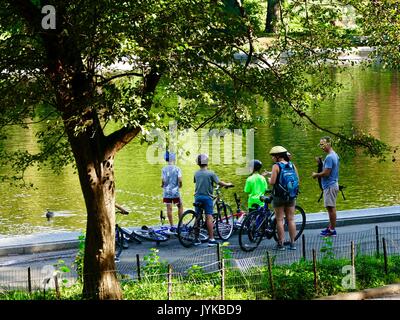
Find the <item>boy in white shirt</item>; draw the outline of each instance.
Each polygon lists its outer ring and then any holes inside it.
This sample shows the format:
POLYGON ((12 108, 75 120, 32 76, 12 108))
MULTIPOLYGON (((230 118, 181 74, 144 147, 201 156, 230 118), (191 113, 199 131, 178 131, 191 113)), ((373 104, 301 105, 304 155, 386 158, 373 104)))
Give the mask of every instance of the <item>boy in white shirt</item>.
POLYGON ((182 186, 182 173, 180 168, 175 165, 176 155, 174 153, 167 151, 164 156, 165 161, 169 163, 162 168, 162 179, 161 186, 163 189, 163 203, 165 203, 167 208, 167 214, 170 225, 170 233, 176 233, 176 228, 173 223, 172 209, 172 205, 176 204, 178 208, 179 219, 182 215, 183 211, 183 207, 181 199, 179 190, 182 186))

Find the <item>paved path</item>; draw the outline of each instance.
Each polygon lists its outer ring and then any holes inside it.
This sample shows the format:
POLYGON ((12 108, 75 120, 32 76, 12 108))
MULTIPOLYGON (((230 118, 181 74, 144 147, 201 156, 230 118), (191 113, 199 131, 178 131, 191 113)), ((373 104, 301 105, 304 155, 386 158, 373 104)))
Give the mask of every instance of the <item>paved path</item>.
MULTIPOLYGON (((77 248, 78 242, 78 238, 82 232, 60 232, 56 233, 36 234, 24 236, 0 238, 0 257, 9 255, 35 253, 49 251, 65 250, 77 248)), ((390 206, 388 207, 374 208, 351 210, 338 211, 337 216, 337 227, 356 225, 371 223, 377 223, 395 221, 400 221, 400 206, 390 206)), ((327 225, 328 217, 325 211, 320 213, 313 213, 307 214, 307 220, 306 229, 322 229, 327 225)))
MULTIPOLYGON (((40 280, 48 273, 59 260, 63 260, 66 265, 72 265, 77 252, 77 238, 80 233, 62 233, 47 235, 35 235, 17 238, 10 238, 0 239, 0 269, 0 283, 14 283, 20 281, 26 283, 28 266, 32 272, 32 278, 40 280), (33 244, 28 241, 42 241, 33 244)), ((365 252, 375 252, 376 248, 375 233, 375 226, 379 225, 380 236, 384 235, 387 239, 389 254, 393 252, 400 253, 400 213, 400 207, 391 207, 388 208, 363 210, 364 214, 359 210, 343 211, 338 213, 338 225, 343 225, 337 228, 338 235, 334 240, 335 256, 341 256, 350 257, 350 242, 354 239, 358 250, 365 252), (352 224, 356 221, 360 224, 352 224)), ((189 267, 195 264, 202 266, 206 269, 213 270, 217 269, 217 248, 209 248, 206 243, 197 247, 183 248, 175 237, 157 246, 154 242, 144 242, 140 244, 133 243, 123 252, 117 265, 118 271, 135 277, 136 269, 136 254, 143 264, 143 257, 150 254, 152 248, 157 248, 160 259, 173 265, 173 269, 177 272, 183 272, 189 267)), ((296 251, 275 252, 271 251, 276 242, 272 240, 264 240, 258 249, 250 253, 241 251, 238 242, 238 237, 236 233, 229 241, 234 261, 241 270, 263 263, 266 251, 274 253, 276 263, 290 263, 298 260, 302 255, 302 246, 300 241, 296 251)), ((327 213, 307 215, 308 227, 304 232, 306 243, 306 250, 307 258, 311 259, 311 250, 315 249, 317 254, 321 254, 320 249, 324 244, 319 235, 321 225, 325 226, 327 221, 327 213)), ((70 277, 76 276, 72 271, 70 277)))

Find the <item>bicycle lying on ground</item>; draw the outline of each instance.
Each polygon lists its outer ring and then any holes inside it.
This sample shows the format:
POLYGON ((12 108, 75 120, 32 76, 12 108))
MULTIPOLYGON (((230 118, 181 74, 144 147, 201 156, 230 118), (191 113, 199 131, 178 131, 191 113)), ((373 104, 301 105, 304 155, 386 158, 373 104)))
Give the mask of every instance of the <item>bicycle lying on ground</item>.
MULTIPOLYGON (((208 234, 206 222, 204 215, 204 206, 200 203, 194 203, 193 206, 199 208, 198 213, 194 210, 190 209, 184 212, 179 221, 177 231, 178 238, 181 244, 185 247, 191 247, 194 243, 199 241, 204 242, 208 240, 208 234)), ((214 210, 217 210, 213 214, 213 218, 214 232, 215 236, 222 240, 227 240, 232 235, 234 219, 233 218, 232 210, 229 205, 226 204, 222 198, 220 187, 215 188, 216 194, 214 198, 214 210)), ((234 186, 224 187, 229 188, 234 186)))
MULTIPOLYGON (((259 207, 255 210, 247 214, 243 221, 239 230, 239 243, 242 250, 248 252, 255 250, 264 238, 270 239, 273 238, 278 242, 278 237, 277 233, 275 215, 274 211, 270 210, 269 205, 272 201, 272 196, 263 196, 259 199, 264 202, 264 205, 259 207)), ((296 230, 295 241, 299 238, 304 230, 306 222, 306 216, 304 211, 301 207, 296 205, 295 208, 295 220, 296 230)), ((284 225, 285 239, 289 239, 288 228, 288 223, 285 216, 284 221, 284 225)), ((287 241, 283 244, 288 244, 291 242, 287 241)))
POLYGON ((170 239, 170 235, 169 231, 170 227, 168 226, 164 226, 163 223, 165 219, 162 209, 160 212, 160 219, 161 225, 157 227, 151 227, 143 226, 139 229, 133 230, 133 232, 136 236, 137 237, 143 240, 152 241, 156 242, 158 246, 159 242, 164 242, 170 239))
MULTIPOLYGON (((116 222, 115 229, 115 261, 119 263, 119 258, 121 254, 123 249, 127 249, 129 247, 128 242, 135 242, 139 244, 141 243, 141 241, 136 235, 134 232, 130 232, 128 229, 120 227, 116 222)), ((117 204, 115 204, 116 209, 116 213, 118 213, 124 215, 128 215, 129 213, 128 211, 121 206, 117 204)))

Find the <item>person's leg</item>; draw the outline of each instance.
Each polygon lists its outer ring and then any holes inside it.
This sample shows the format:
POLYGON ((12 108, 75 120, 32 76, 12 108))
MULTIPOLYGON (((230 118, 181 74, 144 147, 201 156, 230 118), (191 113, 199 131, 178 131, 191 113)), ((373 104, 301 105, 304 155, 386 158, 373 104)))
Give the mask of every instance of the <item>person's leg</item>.
POLYGON ((278 243, 279 245, 283 245, 284 243, 284 226, 283 222, 284 216, 284 207, 282 206, 283 207, 278 207, 274 208, 275 213, 276 225, 278 237, 278 243))
POLYGON ((183 213, 183 206, 181 198, 180 199, 178 204, 177 202, 178 211, 178 215, 179 219, 180 219, 183 213))
POLYGON ((206 214, 206 221, 207 227, 209 238, 209 240, 213 240, 214 238, 213 228, 214 228, 213 218, 212 215, 208 214, 206 214))
POLYGON ((329 221, 330 223, 329 228, 332 230, 334 230, 336 226, 336 220, 337 216, 336 215, 336 207, 328 206, 327 209, 329 217, 329 221))
POLYGON ((329 229, 334 230, 336 226, 336 217, 337 219, 336 212, 336 201, 338 193, 338 189, 335 185, 334 187, 330 187, 325 190, 324 191, 324 204, 328 212, 329 220, 329 229))
POLYGON ((214 231, 213 233, 214 226, 213 215, 212 217, 213 211, 213 202, 211 197, 207 197, 204 201, 204 207, 206 219, 207 228, 209 237, 209 241, 212 240, 214 240, 214 231))
POLYGON ((285 207, 285 213, 286 219, 288 223, 288 229, 290 238, 290 242, 293 243, 295 242, 296 230, 296 226, 294 217, 295 207, 296 206, 291 206, 289 207, 285 207))
POLYGON ((171 227, 172 225, 173 227, 173 223, 172 208, 172 203, 166 203, 167 211, 167 216, 171 227))

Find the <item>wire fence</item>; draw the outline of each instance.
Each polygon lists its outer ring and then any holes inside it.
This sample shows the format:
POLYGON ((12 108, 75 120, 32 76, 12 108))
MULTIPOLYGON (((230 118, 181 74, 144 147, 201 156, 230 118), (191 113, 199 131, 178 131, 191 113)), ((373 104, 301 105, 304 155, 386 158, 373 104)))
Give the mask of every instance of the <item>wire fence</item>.
MULTIPOLYGON (((346 234, 341 234, 335 238, 323 238, 314 235, 302 236, 297 242, 297 250, 274 251, 275 242, 264 240, 258 248, 251 252, 243 252, 238 245, 206 247, 171 263, 137 256, 135 261, 127 263, 117 263, 117 270, 110 271, 110 280, 108 285, 112 286, 116 274, 126 299, 160 299, 164 300, 197 299, 267 299, 279 297, 279 290, 289 287, 288 280, 296 278, 305 288, 310 287, 316 294, 320 293, 320 284, 322 275, 318 275, 319 263, 328 259, 332 261, 346 260, 346 263, 356 269, 355 263, 356 257, 363 256, 382 257, 381 273, 396 273, 400 280, 400 259, 392 261, 390 257, 400 256, 400 227, 375 227, 374 229, 346 234), (299 262, 308 263, 309 272, 286 269, 280 269, 299 262)), ((86 275, 84 284, 74 269, 62 273, 57 266, 48 265, 40 268, 0 268, 0 299, 10 299, 14 297, 13 293, 19 292, 21 299, 42 298, 80 299, 83 287, 96 287, 97 275, 86 275)), ((334 270, 331 276, 337 276, 338 269, 334 270)))

